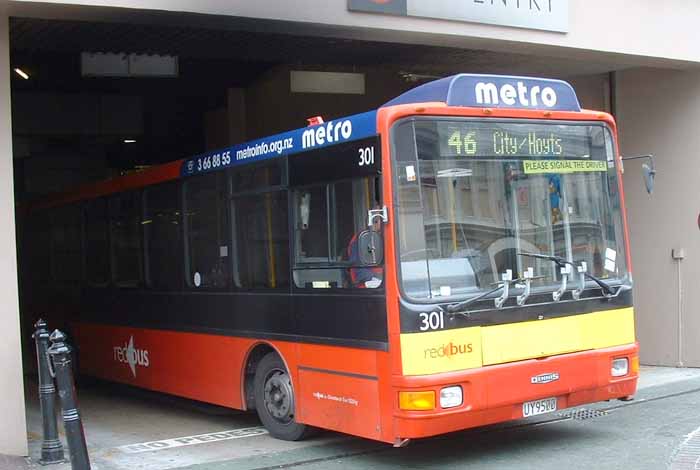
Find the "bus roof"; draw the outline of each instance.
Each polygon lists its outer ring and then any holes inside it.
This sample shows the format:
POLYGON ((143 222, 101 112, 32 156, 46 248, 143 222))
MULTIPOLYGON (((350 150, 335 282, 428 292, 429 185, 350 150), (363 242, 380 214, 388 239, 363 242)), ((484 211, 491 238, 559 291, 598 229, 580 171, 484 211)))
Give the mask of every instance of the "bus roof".
POLYGON ((581 108, 576 95, 570 84, 560 80, 513 76, 459 74, 430 82, 412 89, 388 102, 384 106, 433 102, 442 102, 449 106, 482 107, 580 112, 581 108))

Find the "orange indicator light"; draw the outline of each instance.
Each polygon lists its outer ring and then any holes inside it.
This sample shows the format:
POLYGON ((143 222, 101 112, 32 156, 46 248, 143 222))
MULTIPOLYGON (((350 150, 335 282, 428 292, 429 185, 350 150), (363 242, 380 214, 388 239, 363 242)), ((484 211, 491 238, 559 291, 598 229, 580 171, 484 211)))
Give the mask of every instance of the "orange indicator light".
POLYGON ((420 391, 418 392, 399 392, 399 401, 400 409, 405 410, 422 411, 435 409, 435 391, 420 391))

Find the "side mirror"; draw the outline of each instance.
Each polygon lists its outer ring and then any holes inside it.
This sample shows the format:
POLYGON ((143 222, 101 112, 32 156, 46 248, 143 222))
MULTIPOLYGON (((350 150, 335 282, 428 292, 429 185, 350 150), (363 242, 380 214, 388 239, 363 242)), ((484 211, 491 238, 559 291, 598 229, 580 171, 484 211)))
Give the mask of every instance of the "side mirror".
POLYGON ((654 183, 654 179, 656 172, 654 164, 654 159, 653 155, 643 155, 645 156, 622 157, 622 161, 642 159, 647 159, 649 163, 644 163, 642 166, 643 176, 643 180, 648 194, 651 194, 653 191, 654 183))
POLYGON ((647 192, 650 194, 653 192, 654 183, 654 179, 656 171, 653 167, 653 162, 652 165, 644 164, 642 165, 643 177, 647 192))
POLYGON ((383 259, 383 243, 382 236, 377 232, 369 230, 365 230, 358 235, 358 252, 361 264, 366 265, 376 265, 381 263, 383 259))

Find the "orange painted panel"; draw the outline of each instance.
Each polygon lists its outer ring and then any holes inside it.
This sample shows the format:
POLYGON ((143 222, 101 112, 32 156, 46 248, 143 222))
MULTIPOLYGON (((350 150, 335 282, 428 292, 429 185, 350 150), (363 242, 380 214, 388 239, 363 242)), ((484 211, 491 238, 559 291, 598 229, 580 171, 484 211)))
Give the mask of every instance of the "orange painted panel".
POLYGON ((373 350, 352 349, 345 347, 338 347, 308 344, 299 344, 299 365, 313 368, 331 370, 341 372, 377 376, 377 356, 378 352, 373 350))
POLYGON ((74 330, 79 348, 79 363, 82 372, 100 378, 235 408, 242 408, 241 393, 241 369, 246 352, 255 340, 192 333, 87 324, 76 324, 74 330))
POLYGON ((297 392, 299 420, 305 423, 324 428, 374 439, 380 439, 380 415, 378 389, 378 380, 374 379, 344 375, 300 367, 298 371, 299 387, 297 392))

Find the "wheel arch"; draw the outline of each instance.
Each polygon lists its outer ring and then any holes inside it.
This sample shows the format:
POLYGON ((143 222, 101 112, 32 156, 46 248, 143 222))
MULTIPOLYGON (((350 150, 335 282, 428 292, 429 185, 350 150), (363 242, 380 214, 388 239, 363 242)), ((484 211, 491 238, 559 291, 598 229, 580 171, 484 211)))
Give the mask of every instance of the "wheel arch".
POLYGON ((243 410, 255 410, 254 383, 255 372, 260 361, 264 356, 271 352, 277 354, 281 359, 289 373, 293 389, 295 386, 293 378, 293 373, 290 369, 288 362, 280 350, 270 342, 260 341, 251 345, 245 356, 244 365, 242 369, 241 386, 242 399, 241 401, 243 410))

